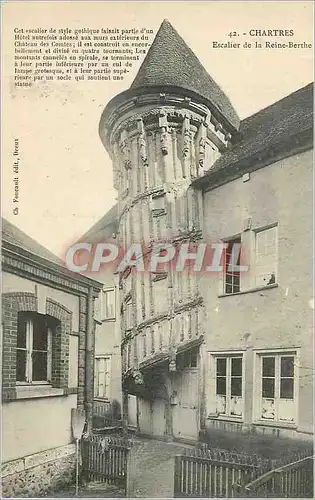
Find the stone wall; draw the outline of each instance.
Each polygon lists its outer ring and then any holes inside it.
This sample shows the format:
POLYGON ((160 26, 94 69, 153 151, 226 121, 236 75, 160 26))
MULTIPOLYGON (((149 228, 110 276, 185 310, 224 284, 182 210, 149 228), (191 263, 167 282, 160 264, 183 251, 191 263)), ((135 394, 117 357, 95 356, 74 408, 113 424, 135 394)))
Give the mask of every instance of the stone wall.
POLYGON ((55 491, 74 482, 75 466, 75 446, 71 444, 66 446, 24 457, 20 459, 9 462, 3 464, 1 473, 2 477, 2 498, 15 497, 37 497, 46 495, 50 492, 55 491))

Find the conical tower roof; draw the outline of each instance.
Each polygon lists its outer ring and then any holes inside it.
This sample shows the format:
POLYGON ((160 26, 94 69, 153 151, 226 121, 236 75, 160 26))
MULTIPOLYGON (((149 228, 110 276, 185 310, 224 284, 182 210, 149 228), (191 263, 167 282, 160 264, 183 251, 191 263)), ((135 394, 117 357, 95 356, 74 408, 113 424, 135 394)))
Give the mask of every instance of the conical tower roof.
POLYGON ((130 99, 156 92, 173 94, 192 98, 198 103, 206 105, 226 127, 230 132, 239 130, 240 120, 234 108, 226 95, 207 72, 193 52, 168 21, 164 20, 160 27, 152 44, 130 88, 112 98, 106 106, 102 114, 99 126, 100 137, 106 149, 110 152, 109 140, 110 126, 108 128, 108 120, 110 116, 115 116, 115 110, 130 99))
POLYGON ((197 94, 205 101, 216 107, 232 126, 238 129, 240 121, 238 116, 230 101, 226 95, 207 72, 193 52, 173 27, 168 20, 164 20, 161 25, 151 46, 129 90, 133 90, 156 86, 173 86, 182 88, 197 94))

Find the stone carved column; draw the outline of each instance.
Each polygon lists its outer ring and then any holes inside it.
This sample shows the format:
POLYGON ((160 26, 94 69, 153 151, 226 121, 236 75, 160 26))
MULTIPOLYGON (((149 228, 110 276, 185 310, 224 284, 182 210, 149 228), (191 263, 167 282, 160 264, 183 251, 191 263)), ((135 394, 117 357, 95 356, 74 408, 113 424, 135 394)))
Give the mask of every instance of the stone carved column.
POLYGON ((120 148, 123 158, 123 164, 126 170, 131 168, 131 163, 130 156, 131 150, 130 152, 129 140, 128 135, 126 130, 122 130, 121 135, 120 144, 120 148))
POLYGON ((159 117, 160 138, 160 145, 163 156, 166 156, 169 152, 169 144, 167 116, 165 113, 161 113, 159 117))
POLYGON ((198 169, 197 174, 198 176, 202 175, 205 167, 206 147, 206 128, 205 124, 201 123, 199 130, 198 157, 198 169))
POLYGON ((139 174, 143 179, 144 183, 143 187, 145 192, 149 187, 149 179, 148 170, 149 166, 147 152, 147 143, 143 121, 140 117, 137 121, 138 131, 138 147, 139 155, 141 163, 140 168, 144 167, 143 168, 143 172, 139 172, 139 174))
POLYGON ((190 162, 190 148, 191 144, 190 125, 190 120, 188 115, 187 114, 184 118, 183 122, 182 131, 182 156, 183 160, 182 165, 182 172, 183 178, 186 178, 189 171, 188 166, 190 162))

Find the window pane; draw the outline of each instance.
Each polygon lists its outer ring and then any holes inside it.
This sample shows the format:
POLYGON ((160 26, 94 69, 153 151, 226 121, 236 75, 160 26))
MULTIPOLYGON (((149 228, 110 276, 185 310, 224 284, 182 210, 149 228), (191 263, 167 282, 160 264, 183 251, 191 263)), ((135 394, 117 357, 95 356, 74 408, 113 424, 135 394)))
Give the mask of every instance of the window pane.
POLYGON ((287 399, 293 399, 294 397, 294 382, 292 378, 286 379, 282 378, 280 382, 280 398, 287 399))
POLYGON ((266 399, 262 401, 262 409, 261 418, 264 419, 274 420, 275 418, 275 404, 274 400, 266 399))
POLYGON ((47 353, 45 352, 41 352, 33 351, 33 372, 32 377, 33 381, 46 381, 47 379, 47 353))
POLYGON ((216 399, 216 410, 219 415, 222 414, 226 414, 226 397, 224 396, 217 396, 216 399))
POLYGON ((242 416, 243 410, 243 402, 242 398, 238 397, 232 397, 230 401, 230 414, 234 416, 242 416))
MULTIPOLYGON (((240 252, 241 238, 238 238, 234 240, 229 242, 228 248, 226 250, 226 260, 227 268, 230 264, 232 266, 239 265, 240 263, 240 252)), ((231 267, 228 270, 228 272, 232 272, 233 275, 234 269, 231 267)))
POLYGON ((265 398, 273 398, 274 396, 275 380, 271 378, 263 378, 262 383, 262 396, 265 398))
POLYGON ((226 275, 226 284, 232 284, 233 279, 233 275, 228 273, 226 275))
POLYGON ((242 358, 232 358, 231 363, 231 375, 234 376, 242 376, 242 358))
POLYGON ((228 247, 225 252, 225 272, 224 270, 225 278, 225 294, 235 293, 240 291, 240 277, 239 272, 233 267, 240 264, 240 250, 241 238, 237 238, 228 242, 228 247))
POLYGON ((195 368, 193 367, 197 367, 197 351, 193 351, 191 352, 190 361, 190 367, 195 368))
POLYGON ((231 395, 234 396, 241 396, 242 394, 242 378, 240 377, 232 377, 231 380, 231 395))
POLYGON ((107 318, 112 318, 113 316, 113 299, 114 291, 109 291, 105 292, 105 305, 106 303, 105 313, 107 318))
POLYGON ((189 352, 187 352, 187 351, 183 353, 182 361, 183 363, 183 368, 185 368, 189 367, 190 363, 190 359, 189 352))
POLYGON ((221 376, 225 376, 226 374, 226 365, 227 359, 225 358, 217 358, 217 375, 221 376))
POLYGON ((16 376, 16 380, 19 382, 25 382, 26 380, 26 350, 23 350, 17 349, 17 357, 16 376))
POLYGON ((275 357, 263 357, 262 364, 262 372, 263 376, 268 377, 274 377, 275 375, 275 357))
POLYGON ((235 293, 240 291, 240 275, 237 273, 235 273, 233 279, 233 292, 235 293))
POLYGON ((216 393, 221 395, 225 395, 226 393, 226 378, 224 377, 217 377, 216 382, 216 393))
POLYGON ((47 334, 46 317, 43 315, 38 314, 34 316, 33 321, 33 349, 38 350, 47 350, 47 334))
POLYGON ((281 377, 294 377, 294 358, 293 356, 290 356, 286 357, 281 357, 281 377))
POLYGON ((24 313, 19 313, 18 318, 17 340, 17 347, 26 347, 26 335, 27 319, 24 313))
POLYGON ((295 418, 296 412, 296 408, 295 403, 293 400, 281 399, 279 400, 278 409, 278 417, 280 421, 291 422, 293 422, 295 418))

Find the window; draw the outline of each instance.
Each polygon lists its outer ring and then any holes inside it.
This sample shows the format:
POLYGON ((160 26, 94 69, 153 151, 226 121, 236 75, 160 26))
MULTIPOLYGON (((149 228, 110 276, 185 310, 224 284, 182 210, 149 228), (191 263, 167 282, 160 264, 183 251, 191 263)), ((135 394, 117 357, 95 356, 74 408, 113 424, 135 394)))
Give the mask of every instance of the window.
POLYGON ((95 357, 95 371, 94 392, 94 398, 108 398, 110 394, 110 356, 106 357, 95 357))
POLYGON ((25 312, 20 312, 18 316, 17 343, 17 354, 16 377, 17 383, 30 383, 51 382, 52 347, 52 323, 48 316, 42 315, 37 313, 25 312))
POLYGON ((260 355, 260 398, 259 419, 269 421, 290 422, 294 422, 295 418, 296 400, 295 394, 296 384, 295 354, 289 353, 281 353, 283 354, 265 355, 260 355))
POLYGON ((188 350, 183 353, 179 355, 178 364, 179 368, 195 368, 197 367, 198 359, 198 349, 193 348, 195 349, 188 350))
POLYGON ((216 414, 222 416, 239 417, 239 418, 243 416, 243 361, 242 356, 220 356, 215 358, 215 368, 216 372, 215 379, 216 409, 216 414))
POLYGON ((116 319, 115 318, 115 289, 104 289, 101 293, 101 321, 110 320, 116 319))
POLYGON ((240 266, 240 254, 241 238, 239 237, 234 239, 227 242, 227 247, 224 253, 224 294, 231 294, 236 293, 240 291, 240 271, 233 269, 233 265, 236 266, 240 266))
POLYGON ((152 199, 151 203, 152 209, 152 213, 153 217, 158 217, 166 214, 165 197, 164 191, 163 193, 157 193, 154 195, 152 195, 152 199))
POLYGON ((262 230, 256 233, 256 253, 255 260, 256 282, 256 286, 263 286, 276 283, 277 276, 277 272, 276 268, 277 264, 277 226, 276 226, 262 230))

